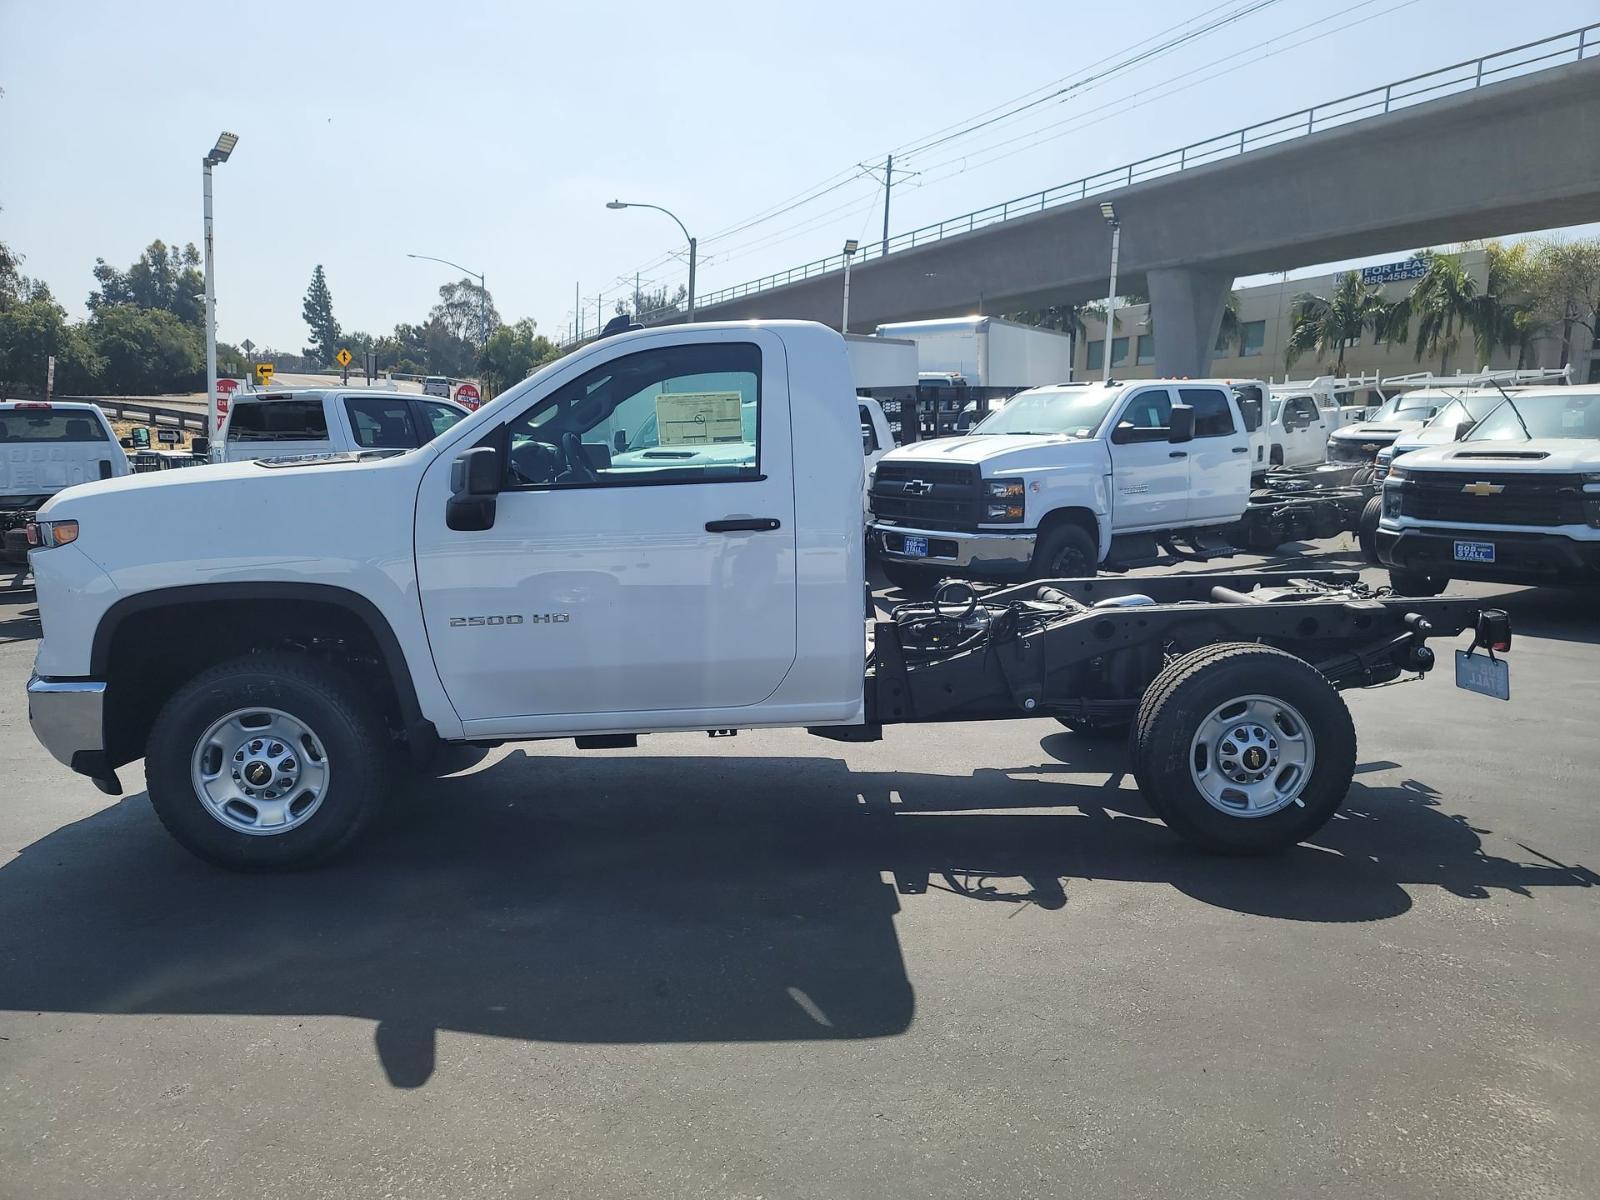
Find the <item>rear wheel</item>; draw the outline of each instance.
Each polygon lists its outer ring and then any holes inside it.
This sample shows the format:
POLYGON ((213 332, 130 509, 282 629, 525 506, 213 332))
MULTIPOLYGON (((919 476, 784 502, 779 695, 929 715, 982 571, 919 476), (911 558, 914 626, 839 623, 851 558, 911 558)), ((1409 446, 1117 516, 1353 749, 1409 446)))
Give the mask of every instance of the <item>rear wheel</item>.
POLYGON ((1448 577, 1432 576, 1417 571, 1391 567, 1389 571, 1390 583, 1393 592, 1398 595, 1416 597, 1432 597, 1440 595, 1446 588, 1450 581, 1448 577))
POLYGON ((194 854, 218 866, 251 872, 309 866, 342 850, 368 825, 383 800, 392 757, 386 727, 356 682, 337 668, 292 654, 263 654, 220 664, 185 684, 162 708, 151 731, 146 758, 146 788, 157 815, 176 840, 194 854))
POLYGON ((1051 529, 1040 538, 1035 550, 1033 561, 1033 573, 1036 578, 1075 578, 1094 577, 1097 572, 1098 551, 1088 532, 1074 524, 1060 524, 1051 529))
POLYGON ((1382 508, 1381 495, 1375 495, 1368 500, 1361 513, 1358 524, 1358 542, 1364 559, 1370 564, 1382 565, 1377 553, 1377 530, 1382 508))
POLYGON ((1355 765, 1356 737, 1348 709, 1332 684, 1305 661, 1269 646, 1236 643, 1206 647, 1169 664, 1146 691, 1131 737, 1135 776, 1152 809, 1184 840, 1213 852, 1256 855, 1288 848, 1312 834, 1333 816, 1349 789, 1355 765))

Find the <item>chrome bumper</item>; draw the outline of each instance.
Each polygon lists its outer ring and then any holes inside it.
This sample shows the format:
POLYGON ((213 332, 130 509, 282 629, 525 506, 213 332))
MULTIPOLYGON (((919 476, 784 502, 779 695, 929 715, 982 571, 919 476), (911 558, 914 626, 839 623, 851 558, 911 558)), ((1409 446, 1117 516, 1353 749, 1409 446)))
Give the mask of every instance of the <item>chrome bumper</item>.
POLYGON ((85 774, 93 774, 104 748, 103 713, 106 683, 80 679, 50 679, 33 675, 27 686, 29 721, 35 737, 59 762, 85 774))
POLYGON ((999 532, 954 532, 875 523, 869 527, 873 548, 886 560, 974 571, 1016 571, 1026 568, 1032 561, 1036 539, 1035 531, 999 532), (899 548, 905 535, 928 538, 929 554, 924 557, 908 556, 899 548))

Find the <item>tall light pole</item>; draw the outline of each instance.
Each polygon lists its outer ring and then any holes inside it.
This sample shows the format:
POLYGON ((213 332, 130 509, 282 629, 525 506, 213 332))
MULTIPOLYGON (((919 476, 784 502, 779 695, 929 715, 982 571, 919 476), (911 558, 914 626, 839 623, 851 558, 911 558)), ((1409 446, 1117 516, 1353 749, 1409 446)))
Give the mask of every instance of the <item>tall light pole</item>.
POLYGON ((1105 335, 1103 345, 1103 382, 1110 382, 1113 354, 1114 332, 1120 235, 1120 223, 1112 203, 1107 201, 1100 204, 1101 214, 1110 227, 1112 233, 1109 289, 1108 294, 1105 335))
POLYGON ((221 132, 213 148, 203 159, 204 282, 205 294, 206 356, 208 421, 207 436, 214 442, 218 431, 217 371, 213 220, 213 167, 228 160, 239 139, 235 133, 221 132))
POLYGON ((487 306, 487 293, 484 275, 453 262, 432 256, 407 253, 408 258, 435 262, 451 267, 477 279, 480 289, 480 346, 486 351, 489 334, 487 306))
POLYGON ((850 273, 853 256, 857 251, 859 244, 855 238, 846 241, 844 248, 843 307, 841 323, 841 334, 848 334, 850 283, 850 273))
POLYGON ((677 224, 687 241, 689 250, 689 273, 687 297, 687 321, 693 323, 695 313, 695 297, 697 242, 688 232, 682 221, 674 214, 661 206, 638 202, 624 202, 615 199, 606 204, 607 209, 618 210, 634 207, 652 209, 668 216, 677 224))

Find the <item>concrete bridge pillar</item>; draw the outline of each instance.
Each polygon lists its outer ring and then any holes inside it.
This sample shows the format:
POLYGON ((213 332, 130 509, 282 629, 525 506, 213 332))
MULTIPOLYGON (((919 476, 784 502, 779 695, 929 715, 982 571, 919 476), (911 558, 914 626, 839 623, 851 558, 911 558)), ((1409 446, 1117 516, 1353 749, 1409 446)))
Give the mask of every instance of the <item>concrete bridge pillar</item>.
POLYGON ((1233 282, 1232 274, 1197 268, 1155 269, 1146 272, 1154 339, 1156 376, 1162 377, 1202 377, 1210 374, 1211 353, 1218 335, 1223 306, 1233 282))

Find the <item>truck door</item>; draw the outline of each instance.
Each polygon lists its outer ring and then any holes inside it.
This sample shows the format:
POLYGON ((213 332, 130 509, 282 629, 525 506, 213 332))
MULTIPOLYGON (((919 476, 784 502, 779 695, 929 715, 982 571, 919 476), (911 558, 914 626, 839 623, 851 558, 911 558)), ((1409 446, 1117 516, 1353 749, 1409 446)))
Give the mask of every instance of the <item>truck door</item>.
POLYGON ((467 729, 483 737, 538 730, 537 718, 565 714, 603 714, 686 713, 689 724, 712 728, 712 711, 756 705, 777 690, 796 657, 796 531, 788 388, 782 343, 766 330, 709 330, 629 340, 619 353, 598 363, 589 355, 539 394, 504 414, 504 424, 478 442, 500 445, 505 475, 491 530, 463 532, 447 529, 445 513, 455 446, 430 467, 418 496, 416 559, 425 625, 441 680, 467 729))
POLYGON ((1183 525, 1189 513, 1190 445, 1174 445, 1168 440, 1171 394, 1167 387, 1145 387, 1130 391, 1113 425, 1110 440, 1113 531, 1119 533, 1142 529, 1162 529, 1183 525))
POLYGON ((1192 522, 1224 521, 1242 516, 1247 505, 1250 488, 1251 466, 1250 442, 1228 393, 1220 387, 1179 387, 1179 400, 1195 409, 1195 437, 1185 448, 1189 451, 1189 517, 1192 522))
POLYGON ((1295 396, 1286 401, 1284 421, 1289 434, 1289 444, 1292 449, 1286 452, 1286 464, 1291 465, 1303 465, 1321 462, 1325 457, 1328 427, 1318 407, 1310 396, 1295 396))

